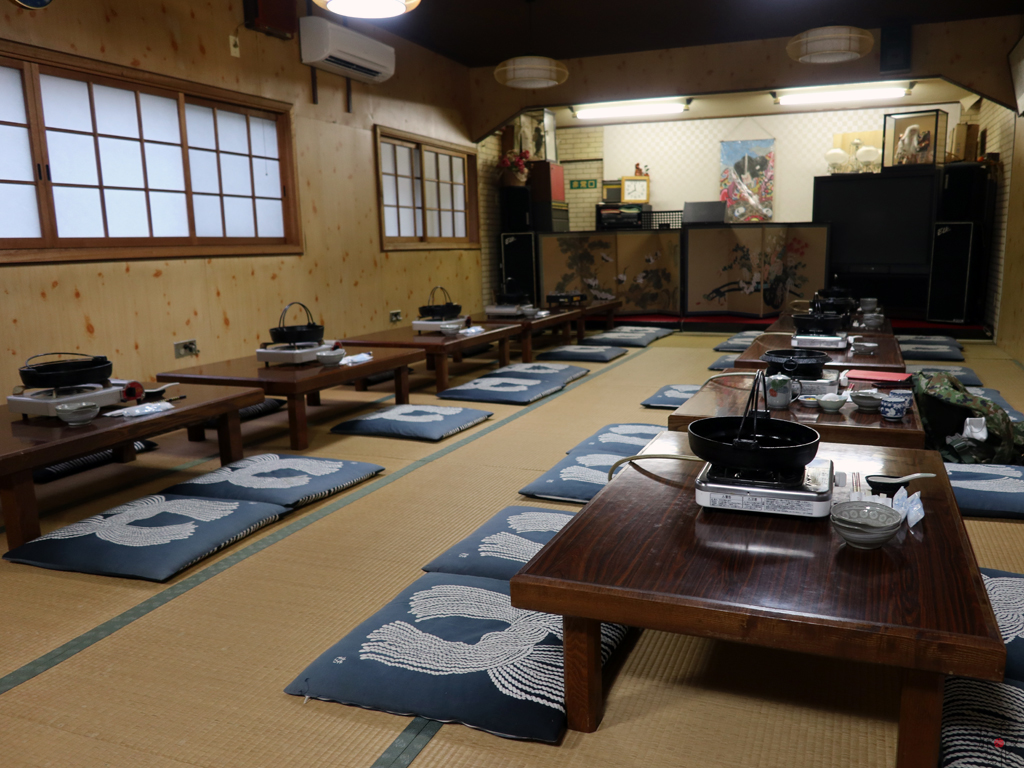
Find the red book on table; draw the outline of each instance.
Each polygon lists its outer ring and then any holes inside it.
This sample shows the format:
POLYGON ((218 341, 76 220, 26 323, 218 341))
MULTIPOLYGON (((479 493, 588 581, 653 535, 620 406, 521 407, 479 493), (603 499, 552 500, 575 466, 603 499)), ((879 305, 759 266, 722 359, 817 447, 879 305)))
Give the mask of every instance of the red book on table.
POLYGON ((847 377, 849 380, 860 381, 885 382, 902 383, 909 383, 912 374, 903 372, 905 373, 877 371, 854 369, 847 372, 847 377))

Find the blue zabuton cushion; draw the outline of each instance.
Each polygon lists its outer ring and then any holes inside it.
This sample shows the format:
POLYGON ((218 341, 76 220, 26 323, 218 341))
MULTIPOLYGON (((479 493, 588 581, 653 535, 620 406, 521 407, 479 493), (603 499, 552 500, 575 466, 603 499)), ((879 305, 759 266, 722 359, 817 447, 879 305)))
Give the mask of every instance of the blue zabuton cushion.
POLYGON ((962 366, 952 365, 933 364, 921 365, 906 365, 906 373, 918 373, 933 374, 939 372, 945 372, 949 373, 958 379, 965 387, 970 386, 980 387, 984 386, 973 369, 962 366))
POLYGON ((501 377, 522 377, 535 378, 552 382, 560 382, 563 386, 589 373, 589 369, 562 363, 542 362, 534 362, 532 363, 523 363, 511 364, 484 375, 480 378, 501 377))
POLYGON ((423 571, 458 574, 508 580, 527 562, 567 523, 573 518, 572 514, 535 507, 511 506, 504 509, 475 531, 424 566, 423 571))
POLYGON ((631 454, 622 454, 596 450, 590 453, 573 452, 535 480, 519 490, 520 494, 532 497, 577 503, 587 503, 608 483, 607 474, 609 469, 616 461, 631 454))
MULTIPOLYGON (((285 689, 285 693, 446 722, 457 722, 504 737, 556 743, 565 729, 562 617, 512 608, 507 581, 442 573, 427 573, 317 658, 285 689)), ((624 636, 626 628, 616 625, 602 626, 602 657, 605 662, 624 636)))
POLYGON ((982 387, 966 387, 971 394, 989 399, 1004 409, 1007 413, 1011 421, 1015 422, 1020 421, 1024 421, 1024 413, 1014 408, 1001 394, 999 390, 982 387))
POLYGON ((481 377, 457 386, 448 388, 437 394, 438 398, 465 401, 519 405, 528 404, 559 391, 565 387, 564 383, 558 380, 545 380, 537 377, 515 376, 500 376, 490 375, 481 377))
POLYGON ((735 362, 739 355, 734 354, 732 355, 723 355, 713 362, 708 368, 710 370, 724 370, 736 367, 735 366, 735 362))
POLYGON ((762 331, 746 331, 735 335, 722 342, 713 348, 714 351, 725 352, 735 352, 742 353, 761 335, 762 331))
POLYGON ((1024 721, 1024 683, 1014 680, 1007 680, 1002 683, 950 676, 946 681, 942 715, 940 768, 999 768, 1024 765, 1024 746, 1020 737, 1021 725, 1024 721))
POLYGON ((668 385, 661 388, 653 395, 640 403, 646 407, 676 409, 698 392, 702 385, 680 385, 668 385))
POLYGON ((945 467, 958 505, 963 515, 1001 518, 1024 519, 1024 467, 1013 465, 945 463, 945 467))
POLYGON ((270 503, 294 509, 324 498, 365 480, 384 470, 383 466, 363 462, 345 461, 304 456, 260 454, 228 465, 194 479, 166 488, 163 493, 223 499, 237 499, 270 503))
POLYGON ((567 360, 587 362, 607 362, 626 354, 627 350, 623 347, 588 345, 572 345, 568 346, 561 346, 547 350, 535 356, 537 360, 545 361, 552 360, 567 360))
POLYGON ((606 452, 617 454, 621 456, 630 456, 635 455, 655 437, 667 429, 663 426, 640 423, 623 423, 607 425, 569 450, 569 454, 606 452))
POLYGON ((458 433, 484 421, 491 416, 493 412, 461 407, 406 404, 387 407, 368 415, 344 421, 331 429, 332 433, 341 434, 407 438, 432 441, 437 441, 458 433))
POLYGON ((1005 677, 1016 680, 1024 680, 1024 575, 1010 572, 981 568, 981 573, 1006 649, 1005 677))
POLYGON ((587 337, 582 343, 586 345, 612 345, 624 347, 645 347, 655 340, 671 334, 671 330, 656 328, 624 325, 617 327, 613 330, 587 337))
POLYGON ((911 335, 896 335, 895 337, 898 343, 903 344, 904 342, 924 344, 935 344, 945 346, 956 346, 960 349, 963 349, 963 344, 959 342, 956 338, 949 336, 911 335))
POLYGON ((197 498, 163 494, 145 497, 53 531, 7 552, 3 557, 10 561, 52 569, 111 576, 130 577, 160 582, 277 519, 290 511, 278 505, 245 501, 197 498))
POLYGON ((947 345, 913 342, 900 342, 901 356, 906 360, 928 360, 961 361, 965 359, 960 347, 956 345, 947 345))

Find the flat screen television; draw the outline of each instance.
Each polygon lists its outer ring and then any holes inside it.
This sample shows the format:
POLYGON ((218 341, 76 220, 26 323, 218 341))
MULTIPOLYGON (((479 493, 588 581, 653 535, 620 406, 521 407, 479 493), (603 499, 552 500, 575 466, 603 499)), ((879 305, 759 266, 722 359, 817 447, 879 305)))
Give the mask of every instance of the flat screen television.
POLYGON ((891 173, 840 174, 816 177, 814 183, 813 222, 830 224, 830 264, 832 273, 889 274, 928 274, 931 259, 933 227, 937 202, 939 172, 932 168, 919 171, 907 169, 891 173))

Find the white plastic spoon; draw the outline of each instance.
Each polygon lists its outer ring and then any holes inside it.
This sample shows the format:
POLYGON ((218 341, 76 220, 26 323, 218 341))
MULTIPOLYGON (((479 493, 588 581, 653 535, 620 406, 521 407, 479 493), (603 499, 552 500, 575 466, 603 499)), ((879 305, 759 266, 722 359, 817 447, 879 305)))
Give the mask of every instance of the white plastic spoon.
POLYGON ((879 478, 883 482, 889 484, 899 484, 913 480, 923 478, 933 478, 937 476, 932 473, 917 473, 897 478, 890 478, 889 476, 879 475, 872 475, 871 478, 879 478))

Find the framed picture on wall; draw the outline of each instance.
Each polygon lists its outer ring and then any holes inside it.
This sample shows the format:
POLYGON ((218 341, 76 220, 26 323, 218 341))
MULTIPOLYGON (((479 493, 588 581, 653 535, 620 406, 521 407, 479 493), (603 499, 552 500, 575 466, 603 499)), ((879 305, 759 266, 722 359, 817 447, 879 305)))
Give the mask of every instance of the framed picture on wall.
POLYGON ((621 202, 626 203, 645 203, 649 202, 650 194, 650 177, 646 176, 622 177, 621 202))

